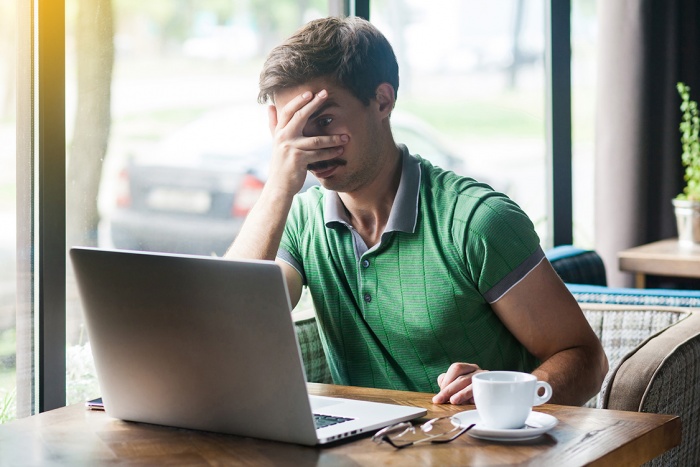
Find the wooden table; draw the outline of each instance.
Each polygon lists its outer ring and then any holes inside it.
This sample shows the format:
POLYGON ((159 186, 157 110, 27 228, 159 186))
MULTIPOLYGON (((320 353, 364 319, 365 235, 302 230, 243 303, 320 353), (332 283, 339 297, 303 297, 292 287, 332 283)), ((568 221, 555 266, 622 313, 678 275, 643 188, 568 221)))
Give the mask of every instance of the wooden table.
POLYGON ((635 272, 635 287, 644 288, 646 284, 646 274, 677 277, 700 278, 700 245, 681 245, 676 238, 658 241, 625 250, 618 253, 619 267, 621 271, 635 272))
MULTIPOLYGON (((385 444, 376 445, 367 437, 316 448, 203 432, 122 421, 111 418, 103 412, 88 411, 81 403, 0 425, 0 465, 86 465, 121 464, 156 465, 165 464, 192 465, 396 465, 489 465, 529 464, 541 466, 612 465, 637 465, 653 458, 679 444, 681 440, 681 421, 677 416, 569 407, 546 404, 536 409, 558 417, 559 423, 552 431, 535 440, 510 443, 483 441, 465 435, 448 444, 425 444, 397 450, 385 444)), ((312 394, 346 397, 426 407, 430 418, 472 409, 472 406, 433 405, 429 394, 316 384, 309 383, 309 389, 312 394)))

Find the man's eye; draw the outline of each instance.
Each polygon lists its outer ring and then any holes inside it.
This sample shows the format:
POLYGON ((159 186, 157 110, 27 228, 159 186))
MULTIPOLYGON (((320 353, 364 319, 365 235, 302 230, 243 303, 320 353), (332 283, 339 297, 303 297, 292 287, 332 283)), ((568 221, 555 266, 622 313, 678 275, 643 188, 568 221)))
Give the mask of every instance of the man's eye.
POLYGON ((330 117, 327 117, 323 118, 319 118, 317 122, 318 126, 323 127, 325 127, 331 124, 333 120, 334 119, 330 117))

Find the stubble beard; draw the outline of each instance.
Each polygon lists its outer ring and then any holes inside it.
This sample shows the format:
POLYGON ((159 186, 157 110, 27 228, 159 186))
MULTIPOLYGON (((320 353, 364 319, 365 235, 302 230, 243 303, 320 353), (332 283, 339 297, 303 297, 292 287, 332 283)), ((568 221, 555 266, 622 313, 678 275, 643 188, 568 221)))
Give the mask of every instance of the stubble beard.
POLYGON ((365 134, 367 137, 363 144, 359 147, 354 147, 355 151, 345 160, 346 164, 340 169, 346 172, 346 173, 320 181, 321 185, 326 189, 338 192, 349 193, 355 192, 369 185, 378 175, 382 167, 383 156, 378 149, 380 139, 380 131, 375 127, 367 126, 365 134), (354 165, 354 170, 350 167, 354 165))
POLYGON ((381 156, 370 149, 370 148, 364 147, 356 154, 355 164, 356 168, 353 172, 347 163, 342 169, 347 171, 347 173, 319 181, 323 187, 329 190, 346 193, 352 193, 370 184, 376 177, 380 169, 379 161, 381 156))

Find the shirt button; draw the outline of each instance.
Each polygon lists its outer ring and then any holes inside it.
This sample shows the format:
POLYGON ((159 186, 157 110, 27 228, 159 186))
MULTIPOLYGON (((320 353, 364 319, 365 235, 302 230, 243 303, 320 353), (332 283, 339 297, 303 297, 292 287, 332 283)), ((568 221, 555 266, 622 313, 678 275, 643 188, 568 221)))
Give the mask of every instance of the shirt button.
POLYGON ((364 268, 368 268, 370 265, 370 261, 366 259, 364 261, 363 259, 362 265, 364 268))
POLYGON ((365 302, 370 303, 372 299, 371 295, 369 293, 365 293, 364 296, 364 298, 365 302))

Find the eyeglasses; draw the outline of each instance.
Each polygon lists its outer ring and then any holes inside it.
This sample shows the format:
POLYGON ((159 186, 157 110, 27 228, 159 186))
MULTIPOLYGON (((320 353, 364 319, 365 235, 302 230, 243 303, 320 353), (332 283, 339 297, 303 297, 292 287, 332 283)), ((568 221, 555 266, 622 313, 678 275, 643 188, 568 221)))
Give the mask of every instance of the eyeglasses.
POLYGON ((389 426, 379 431, 372 437, 372 441, 378 444, 386 442, 397 449, 402 449, 409 446, 425 442, 436 443, 447 443, 452 441, 468 431, 476 425, 461 426, 459 421, 455 418, 450 416, 446 416, 432 419, 423 424, 418 427, 409 422, 403 422, 389 426))

